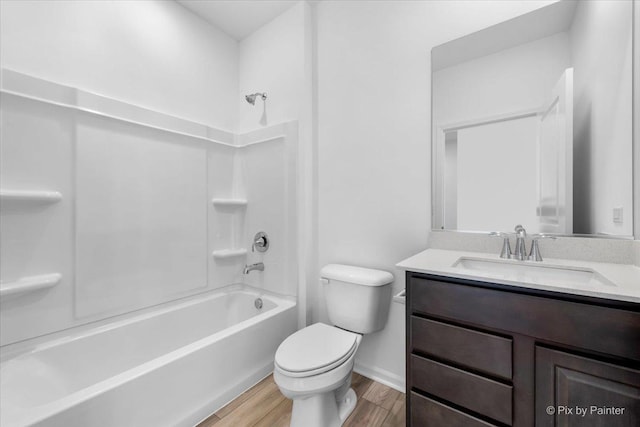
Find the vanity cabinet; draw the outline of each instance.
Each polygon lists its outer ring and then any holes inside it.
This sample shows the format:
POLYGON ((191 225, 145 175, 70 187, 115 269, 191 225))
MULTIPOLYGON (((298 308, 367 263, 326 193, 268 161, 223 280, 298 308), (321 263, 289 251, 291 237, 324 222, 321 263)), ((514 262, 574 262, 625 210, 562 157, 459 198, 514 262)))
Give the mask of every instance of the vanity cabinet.
POLYGON ((407 419, 410 426, 419 427, 492 426, 640 426, 640 305, 460 279, 407 272, 407 388, 408 392, 407 419))

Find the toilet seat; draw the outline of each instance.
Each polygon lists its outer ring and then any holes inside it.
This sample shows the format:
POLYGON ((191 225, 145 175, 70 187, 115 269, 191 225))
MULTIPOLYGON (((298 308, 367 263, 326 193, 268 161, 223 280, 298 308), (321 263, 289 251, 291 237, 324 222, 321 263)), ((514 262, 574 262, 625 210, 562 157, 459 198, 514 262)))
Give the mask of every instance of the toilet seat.
POLYGON ((320 374, 331 370, 341 365, 353 355, 358 346, 358 334, 321 323, 317 323, 300 330, 288 337, 279 347, 275 356, 275 366, 284 375, 291 377, 307 377, 320 374))

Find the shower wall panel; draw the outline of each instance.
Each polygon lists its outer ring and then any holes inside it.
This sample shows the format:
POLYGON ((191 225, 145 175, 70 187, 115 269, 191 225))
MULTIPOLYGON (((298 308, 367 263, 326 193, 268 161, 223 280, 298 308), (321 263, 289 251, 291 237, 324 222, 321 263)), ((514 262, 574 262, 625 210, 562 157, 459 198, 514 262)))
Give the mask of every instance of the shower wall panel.
POLYGON ((72 162, 74 126, 72 114, 60 108, 3 93, 0 99, 0 184, 3 190, 25 191, 44 190, 61 192, 62 200, 55 204, 35 203, 9 203, 3 199, 0 203, 0 274, 3 284, 22 278, 55 272, 61 274, 62 280, 58 285, 45 291, 0 298, 0 343, 5 344, 53 330, 63 329, 74 321, 69 304, 73 297, 73 229, 72 162))
POLYGON ((289 295, 297 295, 297 230, 298 224, 296 198, 297 176, 296 164, 298 128, 296 122, 290 122, 285 124, 272 126, 263 130, 253 131, 241 136, 240 143, 247 146, 241 149, 243 166, 237 169, 244 172, 241 181, 245 183, 247 198, 250 201, 246 213, 246 241, 251 243, 256 232, 265 231, 270 237, 270 247, 266 253, 248 252, 247 263, 264 262, 265 270, 260 274, 250 273, 243 282, 278 293, 289 295), (254 144, 255 141, 268 141, 264 143, 254 144))
POLYGON ((0 345, 6 345, 236 283, 245 283, 273 292, 296 296, 297 278, 297 122, 271 126, 239 136, 92 93, 2 69, 0 186, 2 191, 0 257, 0 345), (19 192, 60 192, 61 200, 19 202, 11 197, 19 192), (59 280, 39 290, 21 287, 36 276, 58 274, 59 280), (270 249, 265 253, 251 252, 254 233, 264 231, 270 236, 270 249), (265 271, 243 275, 244 264, 264 261, 265 271), (13 292, 17 283, 22 291, 13 292))
POLYGON ((229 133, 66 86, 2 69, 1 126, 1 228, 0 247, 1 253, 0 346, 150 306, 241 281, 244 258, 228 260, 224 271, 215 271, 208 277, 212 246, 216 241, 227 242, 233 237, 231 227, 220 219, 211 202, 212 197, 231 194, 233 187, 234 135, 229 133), (49 288, 15 292, 10 290, 44 275, 59 274, 60 280, 49 288), (61 201, 50 202, 35 199, 18 201, 11 194, 33 195, 53 191, 61 193, 61 201))
POLYGON ((80 115, 77 122, 76 137, 76 269, 75 310, 78 317, 95 316, 158 303, 207 287, 207 143, 140 126, 89 115, 80 115))

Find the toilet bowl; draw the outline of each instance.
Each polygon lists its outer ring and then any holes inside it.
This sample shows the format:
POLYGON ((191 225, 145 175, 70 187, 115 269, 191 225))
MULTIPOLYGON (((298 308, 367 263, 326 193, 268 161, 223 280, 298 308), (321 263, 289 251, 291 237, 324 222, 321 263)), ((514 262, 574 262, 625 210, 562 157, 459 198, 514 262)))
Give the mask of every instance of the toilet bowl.
POLYGON ((291 426, 326 427, 339 427, 353 410, 356 402, 355 393, 350 389, 352 372, 357 349, 363 336, 321 323, 316 323, 297 332, 287 338, 277 350, 275 360, 274 379, 283 394, 294 401, 291 426))
POLYGON ((357 350, 364 334, 382 329, 386 323, 391 296, 392 275, 384 271, 335 264, 331 264, 324 267, 321 271, 328 307, 329 318, 336 327, 318 322, 294 333, 283 341, 276 352, 274 367, 274 380, 284 395, 293 400, 291 427, 340 427, 355 407, 357 398, 351 386, 351 377, 357 350))

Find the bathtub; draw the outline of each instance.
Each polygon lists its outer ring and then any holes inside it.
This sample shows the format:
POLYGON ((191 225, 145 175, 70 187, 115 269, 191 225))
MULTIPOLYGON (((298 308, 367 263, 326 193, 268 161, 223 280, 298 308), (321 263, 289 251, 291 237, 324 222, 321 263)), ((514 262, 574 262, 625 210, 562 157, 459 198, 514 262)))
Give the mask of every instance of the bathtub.
POLYGON ((75 329, 46 340, 5 346, 0 355, 0 423, 3 427, 26 426, 118 426, 193 426, 267 375, 272 371, 274 355, 279 343, 296 330, 295 300, 274 295, 266 295, 244 285, 235 285, 230 287, 164 305, 127 318, 75 329), (254 301, 259 297, 264 301, 261 309, 255 308, 254 301))

